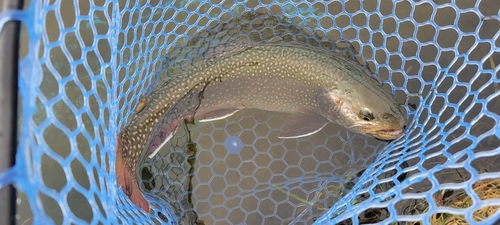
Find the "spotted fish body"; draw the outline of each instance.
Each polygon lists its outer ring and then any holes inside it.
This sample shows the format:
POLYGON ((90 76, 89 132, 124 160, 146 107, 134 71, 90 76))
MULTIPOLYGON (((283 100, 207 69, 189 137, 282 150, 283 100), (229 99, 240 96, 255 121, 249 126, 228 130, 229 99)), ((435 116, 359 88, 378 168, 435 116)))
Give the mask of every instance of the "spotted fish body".
POLYGON ((225 118, 242 109, 251 108, 279 112, 290 113, 279 137, 284 138, 293 138, 311 135, 322 129, 328 122, 334 122, 342 125, 353 131, 384 139, 393 139, 401 135, 406 119, 391 97, 380 89, 379 85, 356 65, 328 52, 304 47, 277 45, 263 45, 257 46, 239 45, 228 51, 218 51, 228 46, 219 46, 206 60, 197 60, 191 68, 173 76, 169 81, 141 101, 140 108, 129 123, 121 132, 118 137, 116 172, 118 184, 136 205, 149 212, 149 205, 138 188, 135 172, 137 162, 144 149, 151 158, 170 139, 179 125, 187 118, 196 117, 202 122, 225 118))

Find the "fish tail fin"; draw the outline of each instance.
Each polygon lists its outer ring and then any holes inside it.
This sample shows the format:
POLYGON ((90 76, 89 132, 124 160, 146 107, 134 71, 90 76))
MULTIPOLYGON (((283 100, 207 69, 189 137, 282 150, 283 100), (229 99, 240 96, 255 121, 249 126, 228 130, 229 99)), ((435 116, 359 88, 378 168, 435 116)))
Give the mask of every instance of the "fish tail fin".
POLYGON ((148 202, 143 195, 138 185, 135 171, 130 171, 129 167, 127 167, 124 160, 122 156, 122 145, 119 137, 117 142, 116 161, 115 168, 117 179, 117 183, 118 187, 122 189, 124 192, 136 206, 142 209, 149 214, 150 211, 150 207, 148 202))

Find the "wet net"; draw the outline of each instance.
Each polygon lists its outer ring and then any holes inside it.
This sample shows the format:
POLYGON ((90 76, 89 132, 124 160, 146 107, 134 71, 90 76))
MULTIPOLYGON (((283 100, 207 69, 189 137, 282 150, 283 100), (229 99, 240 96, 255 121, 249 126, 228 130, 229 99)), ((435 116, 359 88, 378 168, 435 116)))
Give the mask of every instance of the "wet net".
POLYGON ((11 11, 0 14, 0 26, 9 20, 23 21, 19 84, 20 90, 19 143, 15 166, 0 173, 0 188, 13 184, 18 191, 17 219, 20 224, 343 224, 389 223, 426 224, 494 223, 500 216, 500 116, 500 31, 499 5, 492 1, 354 1, 170 1, 153 0, 85 1, 50 0, 26 2, 24 11, 11 11), (212 46, 243 41, 256 44, 277 43, 322 48, 357 62, 379 79, 383 88, 393 94, 410 117, 406 135, 389 143, 350 132, 333 123, 312 136, 294 139, 277 139, 286 118, 285 114, 254 110, 243 110, 223 120, 203 123, 187 120, 153 159, 143 158, 138 165, 139 185, 151 205, 151 213, 147 214, 135 207, 117 186, 114 168, 116 137, 145 95, 155 90, 171 77, 209 54, 212 46))

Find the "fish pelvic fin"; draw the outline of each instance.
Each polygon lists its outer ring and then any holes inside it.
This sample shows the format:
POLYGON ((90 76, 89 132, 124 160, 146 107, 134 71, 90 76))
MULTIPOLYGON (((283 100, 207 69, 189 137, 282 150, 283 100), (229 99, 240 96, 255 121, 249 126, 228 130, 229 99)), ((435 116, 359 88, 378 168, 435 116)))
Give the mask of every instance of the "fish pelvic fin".
POLYGON ((227 118, 239 111, 239 109, 218 109, 220 110, 216 110, 206 113, 202 116, 203 118, 198 121, 200 122, 209 122, 213 121, 220 120, 227 118))
POLYGON ((136 177, 136 173, 130 169, 132 167, 128 167, 125 163, 125 160, 122 155, 122 144, 120 139, 117 140, 117 146, 115 168, 117 180, 117 186, 123 190, 123 191, 135 205, 143 210, 147 213, 151 212, 150 211, 150 206, 139 188, 136 177))

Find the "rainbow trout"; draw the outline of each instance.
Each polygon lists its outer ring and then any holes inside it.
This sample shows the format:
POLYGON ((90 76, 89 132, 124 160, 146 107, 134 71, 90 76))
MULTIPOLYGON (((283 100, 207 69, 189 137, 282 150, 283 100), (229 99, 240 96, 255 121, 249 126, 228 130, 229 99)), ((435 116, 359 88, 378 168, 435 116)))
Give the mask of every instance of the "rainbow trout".
POLYGON ((164 84, 141 101, 131 121, 118 135, 116 163, 117 183, 137 206, 149 213, 149 205, 139 189, 136 177, 136 165, 144 149, 149 157, 153 157, 158 151, 172 136, 184 120, 190 118, 199 118, 201 122, 222 119, 230 116, 240 110, 251 108, 279 112, 290 113, 278 137, 283 138, 295 138, 311 135, 319 131, 330 122, 337 123, 352 131, 385 140, 392 140, 403 134, 406 119, 401 110, 392 97, 382 90, 378 82, 367 74, 357 65, 325 51, 305 47, 278 45, 266 45, 254 46, 242 44, 213 46, 200 60, 196 60, 192 67, 173 76, 164 84))

